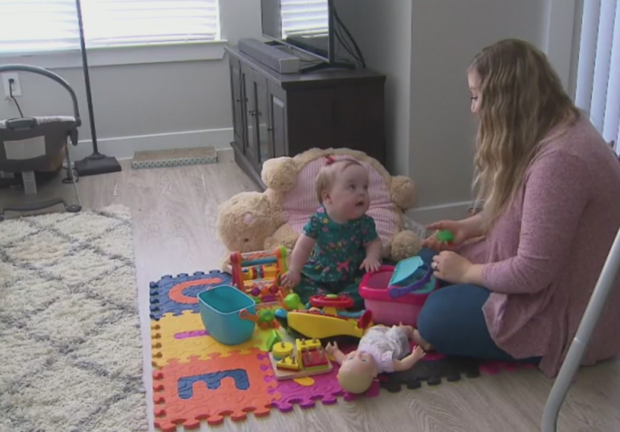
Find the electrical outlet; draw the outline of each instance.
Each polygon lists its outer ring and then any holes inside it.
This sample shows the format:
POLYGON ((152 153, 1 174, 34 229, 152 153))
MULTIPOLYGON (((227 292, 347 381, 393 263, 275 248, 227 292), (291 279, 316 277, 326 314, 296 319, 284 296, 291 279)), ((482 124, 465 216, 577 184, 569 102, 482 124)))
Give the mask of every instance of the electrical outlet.
POLYGON ((13 80, 12 87, 12 93, 14 97, 22 96, 21 84, 18 73, 2 73, 2 80, 4 89, 5 99, 9 99, 11 94, 10 89, 10 80, 13 80))

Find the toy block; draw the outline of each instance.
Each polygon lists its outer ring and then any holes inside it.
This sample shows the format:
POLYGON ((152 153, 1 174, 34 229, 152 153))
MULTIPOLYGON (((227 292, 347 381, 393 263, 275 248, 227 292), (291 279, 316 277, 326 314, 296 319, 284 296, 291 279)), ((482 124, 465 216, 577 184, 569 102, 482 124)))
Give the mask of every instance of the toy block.
POLYGON ((317 349, 321 348, 321 343, 318 339, 314 338, 309 340, 305 339, 296 339, 296 347, 298 352, 301 352, 308 349, 308 350, 317 349))
POLYGON ((298 362, 296 357, 289 356, 285 357, 276 363, 277 368, 280 369, 299 371, 300 369, 300 365, 298 362))
POLYGON ((278 342, 282 342, 282 338, 280 332, 276 330, 272 330, 269 335, 267 339, 266 346, 268 351, 272 351, 274 347, 278 342))
POLYGON ((304 351, 302 356, 304 368, 317 368, 324 367, 328 365, 328 360, 327 355, 323 348, 317 349, 304 351))
POLYGON ((291 356, 293 352, 293 345, 290 343, 281 341, 278 343, 276 343, 271 351, 275 359, 280 359, 285 358, 291 356))

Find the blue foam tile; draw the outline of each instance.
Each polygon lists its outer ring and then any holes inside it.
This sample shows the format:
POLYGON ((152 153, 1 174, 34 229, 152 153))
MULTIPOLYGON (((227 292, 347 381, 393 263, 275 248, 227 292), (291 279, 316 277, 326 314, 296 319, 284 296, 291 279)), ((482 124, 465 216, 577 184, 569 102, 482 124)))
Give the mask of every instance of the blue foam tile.
POLYGON ((184 311, 189 310, 195 313, 199 313, 199 305, 197 299, 199 293, 211 287, 226 284, 232 284, 232 278, 229 274, 215 270, 206 274, 202 272, 197 272, 192 275, 183 274, 176 277, 166 275, 156 283, 156 288, 151 285, 150 300, 151 304, 155 304, 158 306, 151 306, 152 319, 159 319, 165 314, 180 315, 184 311), (170 297, 170 293, 179 285, 188 282, 199 282, 185 287, 180 292, 177 290, 175 298, 179 299, 180 294, 183 298, 183 302, 179 302, 170 297), (205 283, 199 283, 202 279, 205 283), (195 301, 187 299, 196 299, 195 301))

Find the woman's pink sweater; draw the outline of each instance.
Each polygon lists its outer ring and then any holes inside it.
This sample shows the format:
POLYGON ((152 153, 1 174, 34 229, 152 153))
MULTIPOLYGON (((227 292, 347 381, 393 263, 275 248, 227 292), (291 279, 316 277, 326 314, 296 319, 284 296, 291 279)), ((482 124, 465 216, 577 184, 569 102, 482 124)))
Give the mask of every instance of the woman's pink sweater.
MULTIPOLYGON (((483 310, 490 333, 497 345, 516 358, 542 356, 540 367, 549 378, 556 375, 574 337, 620 224, 620 168, 617 157, 583 114, 570 129, 544 146, 527 171, 524 185, 516 198, 483 241, 464 249, 463 254, 475 262, 486 263, 483 273, 485 286, 492 292, 483 310)), ((584 365, 589 365, 620 353, 620 290, 618 282, 585 356, 584 365)))

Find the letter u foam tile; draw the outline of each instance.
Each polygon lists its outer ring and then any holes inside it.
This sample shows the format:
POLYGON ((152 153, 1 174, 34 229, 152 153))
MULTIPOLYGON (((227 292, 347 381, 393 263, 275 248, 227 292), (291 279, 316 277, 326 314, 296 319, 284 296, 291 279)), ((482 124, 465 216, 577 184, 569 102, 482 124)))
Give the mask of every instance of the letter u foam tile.
POLYGON ((268 330, 255 329, 252 339, 240 345, 230 346, 221 344, 208 334, 202 322, 200 314, 185 310, 181 315, 166 314, 157 321, 151 321, 152 355, 153 367, 160 368, 166 365, 173 359, 181 363, 186 363, 191 358, 207 359, 217 354, 221 357, 229 357, 233 352, 244 353, 249 353, 252 348, 259 348, 265 351, 268 337, 270 333, 268 330))

